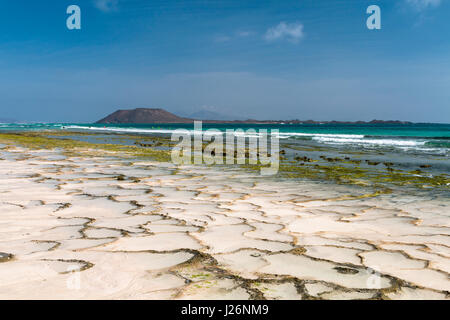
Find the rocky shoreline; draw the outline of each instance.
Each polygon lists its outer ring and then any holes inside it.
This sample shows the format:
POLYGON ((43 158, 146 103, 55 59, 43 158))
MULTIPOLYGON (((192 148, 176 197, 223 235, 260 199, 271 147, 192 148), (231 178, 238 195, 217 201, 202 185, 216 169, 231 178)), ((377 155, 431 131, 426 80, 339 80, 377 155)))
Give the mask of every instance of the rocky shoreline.
POLYGON ((2 165, 0 169, 0 251, 15 257, 0 262, 0 298, 11 299, 319 299, 448 299, 450 288, 449 218, 445 209, 448 205, 448 199, 424 195, 372 193, 371 189, 359 186, 333 185, 315 182, 268 179, 239 168, 220 169, 203 166, 176 166, 166 162, 146 160, 125 156, 116 151, 100 154, 78 146, 75 152, 46 149, 31 149, 16 145, 3 145, 0 154, 2 165))

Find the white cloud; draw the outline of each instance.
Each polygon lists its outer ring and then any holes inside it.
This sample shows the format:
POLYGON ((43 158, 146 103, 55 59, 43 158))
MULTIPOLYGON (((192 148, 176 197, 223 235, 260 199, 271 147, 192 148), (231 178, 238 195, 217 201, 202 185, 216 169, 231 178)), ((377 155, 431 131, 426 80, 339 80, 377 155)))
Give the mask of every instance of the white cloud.
POLYGON ((440 0, 406 0, 406 4, 407 3, 415 9, 420 11, 426 9, 430 7, 436 7, 440 5, 442 1, 440 0))
POLYGON ((95 7, 99 9, 99 10, 103 12, 107 12, 116 11, 118 8, 118 4, 119 0, 95 0, 94 3, 95 7))
POLYGON ((220 43, 227 42, 231 40, 231 36, 221 35, 219 36, 214 37, 214 41, 220 43))
POLYGON ((224 42, 228 42, 239 38, 247 38, 253 36, 255 33, 251 31, 238 31, 233 34, 227 35, 219 35, 214 37, 214 41, 220 43, 224 42))
POLYGON ((251 31, 239 31, 238 33, 237 31, 237 36, 240 37, 248 37, 253 35, 255 33, 251 31))
POLYGON ((265 35, 265 39, 268 41, 272 41, 282 39, 286 39, 294 43, 297 43, 304 36, 303 27, 302 23, 291 23, 281 22, 276 26, 268 29, 265 35))

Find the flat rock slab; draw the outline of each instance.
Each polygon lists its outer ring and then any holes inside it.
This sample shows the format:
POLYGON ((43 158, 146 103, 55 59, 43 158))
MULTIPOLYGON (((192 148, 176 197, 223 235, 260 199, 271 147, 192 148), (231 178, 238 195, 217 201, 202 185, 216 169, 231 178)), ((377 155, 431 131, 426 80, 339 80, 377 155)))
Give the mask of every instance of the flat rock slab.
POLYGON ((449 198, 409 194, 388 194, 373 196, 374 190, 366 187, 353 187, 304 181, 286 181, 269 179, 235 168, 196 166, 176 166, 172 164, 132 160, 110 153, 108 157, 66 156, 57 151, 33 151, 21 148, 0 150, 0 251, 0 269, 0 299, 329 299, 448 299, 450 288, 450 218, 448 212, 449 198))

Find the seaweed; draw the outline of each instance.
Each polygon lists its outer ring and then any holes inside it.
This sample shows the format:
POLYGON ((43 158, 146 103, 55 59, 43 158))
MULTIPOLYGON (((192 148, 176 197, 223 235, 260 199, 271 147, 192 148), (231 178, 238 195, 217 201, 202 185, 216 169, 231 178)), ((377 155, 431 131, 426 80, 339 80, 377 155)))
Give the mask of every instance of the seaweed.
MULTIPOLYGON (((342 158, 321 156, 322 163, 305 156, 296 155, 292 160, 281 155, 278 177, 283 178, 320 180, 321 181, 330 181, 340 184, 345 184, 365 186, 380 186, 384 187, 397 186, 412 186, 420 188, 450 188, 450 179, 447 174, 433 175, 424 173, 420 170, 406 172, 390 167, 394 164, 383 161, 384 167, 377 169, 379 162, 365 160, 365 162, 373 167, 372 169, 359 167, 361 160, 353 160, 349 157, 342 158)), ((149 159, 161 162, 171 162, 170 150, 155 149, 154 146, 164 144, 169 145, 168 139, 155 137, 132 137, 144 141, 152 140, 153 146, 140 147, 135 145, 126 145, 103 143, 95 143, 80 141, 68 138, 69 133, 57 133, 58 137, 52 137, 56 133, 42 132, 35 132, 31 133, 0 133, 0 142, 7 145, 3 150, 19 145, 31 149, 60 149, 67 155, 118 156, 149 159)), ((247 170, 259 170, 264 166, 260 164, 247 164, 238 165, 247 170)), ((244 152, 248 157, 249 149, 244 152)), ((420 166, 428 168, 429 164, 420 166)), ((119 176, 118 180, 126 179, 119 176)), ((235 160, 237 156, 236 150, 234 156, 235 160)), ((226 157, 226 152, 221 155, 226 157)), ((129 178, 134 181, 138 179, 129 178)))

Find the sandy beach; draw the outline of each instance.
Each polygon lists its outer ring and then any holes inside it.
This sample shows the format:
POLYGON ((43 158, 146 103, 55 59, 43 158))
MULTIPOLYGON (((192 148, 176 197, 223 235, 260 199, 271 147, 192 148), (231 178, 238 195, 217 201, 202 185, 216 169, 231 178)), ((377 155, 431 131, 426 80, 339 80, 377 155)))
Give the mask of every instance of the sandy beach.
POLYGON ((327 311, 356 314, 358 305, 375 317, 417 311, 422 300, 450 301, 450 0, 343 1, 267 1, 221 0, 210 1, 82 0, 76 1, 5 1, 0 17, 3 26, 0 38, 0 300, 8 310, 46 315, 60 302, 73 317, 78 311, 84 318, 96 303, 100 312, 112 311, 116 317, 128 317, 134 312, 150 317, 161 314, 167 319, 284 319, 306 316, 309 306, 315 316, 327 311), (322 308, 316 304, 336 303, 353 306, 322 308), (412 300, 412 307, 390 301, 412 300))
POLYGON ((106 153, 96 156, 79 154, 69 155, 59 150, 39 150, 16 146, 0 146, 0 299, 448 299, 450 290, 450 236, 449 199, 425 194, 374 193, 370 188, 305 181, 270 179, 239 168, 222 168, 203 166, 176 166, 170 163, 132 159, 106 153))

